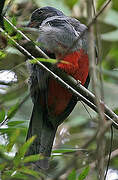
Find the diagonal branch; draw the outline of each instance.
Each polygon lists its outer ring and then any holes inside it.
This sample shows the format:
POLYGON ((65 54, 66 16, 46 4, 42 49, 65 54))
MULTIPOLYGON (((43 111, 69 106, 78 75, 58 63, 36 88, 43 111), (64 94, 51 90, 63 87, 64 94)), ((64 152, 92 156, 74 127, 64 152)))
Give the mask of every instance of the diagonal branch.
MULTIPOLYGON (((61 71, 61 73, 58 68, 54 67, 54 72, 53 72, 48 68, 36 59, 31 53, 21 46, 11 37, 1 28, 0 27, 0 32, 3 32, 7 38, 9 38, 13 42, 15 47, 23 54, 28 58, 36 60, 38 65, 45 70, 54 78, 66 88, 79 98, 79 100, 81 100, 85 103, 95 111, 98 112, 98 110, 95 103, 96 101, 96 99, 94 95, 79 83, 73 78, 71 76, 67 76, 64 72, 61 71)), ((104 106, 105 111, 104 114, 107 120, 111 120, 112 121, 114 125, 118 126, 117 121, 118 123, 118 116, 110 109, 105 105, 104 106)), ((101 101, 99 102, 103 105, 104 103, 101 101)), ((37 49, 36 50, 37 52, 37 49)))
MULTIPOLYGON (((81 100, 84 102, 95 111, 98 112, 98 110, 95 103, 96 101, 96 99, 94 95, 84 87, 71 77, 66 75, 62 72, 58 72, 60 71, 55 67, 54 68, 54 72, 53 72, 39 61, 37 61, 37 63, 40 67, 44 69, 54 78, 66 88, 69 90, 81 100)), ((3 32, 7 38, 11 39, 13 42, 15 47, 23 54, 28 58, 31 59, 37 59, 34 57, 40 57, 49 58, 41 49, 19 30, 5 17, 3 18, 12 26, 14 30, 21 34, 26 41, 28 43, 25 43, 24 47, 19 44, 14 40, 13 40, 1 27, 0 32, 3 32)), ((104 110, 105 110, 104 114, 107 120, 111 120, 116 127, 118 127, 118 116, 110 109, 103 103, 105 102, 100 101, 99 103, 102 105, 104 105, 104 110)), ((90 26, 93 24, 98 16, 98 14, 100 15, 104 9, 104 5, 103 8, 100 12, 99 11, 95 17, 94 17, 89 25, 90 26)), ((81 37, 83 33, 84 34, 83 32, 81 35, 81 37)))

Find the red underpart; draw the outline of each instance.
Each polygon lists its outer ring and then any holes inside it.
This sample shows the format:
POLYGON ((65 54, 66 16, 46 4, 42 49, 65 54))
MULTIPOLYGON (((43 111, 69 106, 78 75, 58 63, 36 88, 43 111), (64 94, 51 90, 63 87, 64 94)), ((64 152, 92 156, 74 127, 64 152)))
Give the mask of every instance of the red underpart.
MULTIPOLYGON (((58 63, 57 67, 63 70, 68 74, 72 76, 77 80, 81 81, 81 84, 84 85, 86 81, 88 75, 89 69, 89 64, 88 55, 83 52, 85 51, 81 49, 78 53, 77 51, 67 55, 62 59, 65 61, 70 63, 66 64, 68 63, 58 63)), ((48 99, 48 103, 49 111, 50 115, 54 116, 58 116, 59 114, 63 113, 63 112, 66 108, 72 96, 71 92, 70 92, 66 89, 60 84, 55 80, 51 78, 49 81, 48 99)))

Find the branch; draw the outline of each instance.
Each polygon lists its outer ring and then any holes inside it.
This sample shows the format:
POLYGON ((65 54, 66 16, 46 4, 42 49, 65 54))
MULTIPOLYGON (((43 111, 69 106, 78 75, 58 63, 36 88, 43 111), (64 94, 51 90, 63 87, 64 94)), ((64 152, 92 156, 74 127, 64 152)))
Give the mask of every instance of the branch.
MULTIPOLYGON (((51 70, 41 63, 42 62, 37 61, 37 64, 42 68, 45 70, 54 78, 66 88, 69 90, 81 100, 84 102, 95 111, 98 112, 98 110, 95 104, 96 100, 95 96, 84 87, 76 81, 76 80, 69 76, 65 75, 66 74, 61 71, 60 73, 59 71, 56 67, 52 68, 54 69, 54 72, 50 71, 51 70)), ((4 18, 14 29, 16 31, 21 34, 28 43, 31 46, 26 46, 27 43, 25 43, 25 48, 16 42, 1 28, 0 31, 4 33, 7 38, 11 39, 14 44, 15 47, 23 54, 28 58, 31 59, 35 59, 35 55, 39 57, 49 58, 41 49, 19 30, 5 17, 4 18), (33 49, 33 54, 32 52, 33 49)), ((118 116, 101 101, 100 100, 100 104, 104 105, 104 110, 105 110, 104 114, 107 120, 111 120, 116 127, 118 127, 118 123, 117 125, 118 120, 118 116)), ((92 20, 93 21, 95 21, 93 20, 97 18, 96 17, 92 20)), ((102 12, 101 10, 100 12, 102 12)), ((99 14, 100 16, 100 13, 99 14)), ((98 15, 97 16, 98 18, 98 15)))
MULTIPOLYGON (((104 134, 102 132, 104 128, 105 125, 104 108, 100 103, 99 98, 100 98, 98 94, 97 81, 96 67, 95 58, 94 41, 94 27, 92 26, 90 26, 88 30, 88 40, 89 44, 88 45, 88 49, 89 61, 90 73, 92 84, 93 93, 95 94, 96 100, 96 106, 97 104, 99 118, 98 127, 97 142, 97 171, 98 179, 103 180, 104 180, 104 164, 105 146, 105 141, 104 134), (102 137, 101 139, 101 135, 102 133, 102 137)), ((91 22, 92 17, 93 13, 93 9, 92 4, 93 6, 93 0, 87 0, 87 5, 88 21, 88 25, 90 21, 91 22)), ((95 13, 95 10, 94 11, 95 13)))
MULTIPOLYGON (((84 87, 75 80, 75 79, 70 76, 68 76, 63 72, 62 71, 60 72, 58 68, 55 67, 53 68, 54 72, 53 72, 48 68, 40 62, 38 61, 37 60, 37 64, 42 68, 45 70, 54 78, 66 88, 69 90, 81 100, 84 102, 95 111, 98 112, 97 108, 95 104, 96 99, 95 96, 84 87)), ((10 39, 14 44, 14 45, 19 51, 30 59, 36 59, 31 53, 21 46, 11 37, 1 28, 0 27, 0 32, 4 33, 6 37, 10 39)), ((104 104, 105 114, 104 112, 106 119, 107 119, 112 121, 114 125, 118 126, 117 121, 118 123, 118 116, 110 109, 105 105, 104 104)), ((37 52, 37 50, 40 55, 39 49, 41 48, 36 48, 36 52, 37 52)), ((104 103, 101 101, 99 102, 103 105, 104 103)), ((34 43, 33 46, 34 48, 34 43)), ((31 41, 30 42, 31 44, 31 41)))
POLYGON ((74 42, 70 48, 66 50, 68 51, 66 53, 72 48, 75 46, 76 46, 76 45, 80 39, 84 34, 87 30, 88 32, 89 27, 91 27, 91 25, 92 25, 96 22, 97 18, 101 15, 104 10, 108 5, 111 1, 112 0, 107 0, 107 2, 105 2, 101 8, 94 17, 93 19, 92 17, 92 19, 88 24, 84 31, 82 31, 80 35, 76 41, 74 41, 74 42))

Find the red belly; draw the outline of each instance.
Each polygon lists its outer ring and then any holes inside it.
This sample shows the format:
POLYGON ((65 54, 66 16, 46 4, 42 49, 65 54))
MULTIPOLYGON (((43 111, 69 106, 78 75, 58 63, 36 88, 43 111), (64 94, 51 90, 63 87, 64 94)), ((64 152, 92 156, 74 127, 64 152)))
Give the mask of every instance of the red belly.
MULTIPOLYGON (((60 63, 57 65, 59 68, 64 70, 68 74, 72 76, 77 80, 81 81, 81 84, 84 85, 86 81, 88 75, 89 67, 88 55, 83 52, 85 51, 81 50, 79 52, 75 52, 70 54, 62 59, 70 63, 66 64, 68 63, 60 63)), ((70 100, 71 100, 72 94, 60 84, 55 80, 51 78, 49 81, 48 94, 48 104, 49 112, 51 116, 57 116, 62 113, 66 108, 70 100)))

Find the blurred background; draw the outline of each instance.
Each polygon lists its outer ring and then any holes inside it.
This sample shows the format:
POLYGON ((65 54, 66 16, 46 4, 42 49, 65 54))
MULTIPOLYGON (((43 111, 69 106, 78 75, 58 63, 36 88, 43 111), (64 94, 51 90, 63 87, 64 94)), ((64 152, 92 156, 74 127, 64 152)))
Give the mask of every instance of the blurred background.
MULTIPOLYGON (((77 106, 71 114, 58 129, 54 143, 52 155, 52 160, 50 164, 50 168, 45 174, 44 172, 45 179, 53 179, 53 178, 65 180, 66 179, 76 179, 83 169, 89 166, 89 170, 87 180, 97 180, 95 165, 92 166, 96 157, 96 138, 94 138, 97 130, 99 118, 97 114, 82 102, 78 102, 77 106), (87 142, 93 137, 92 141, 88 145, 87 142), (70 168, 67 168, 71 161, 70 168), (75 152, 77 153, 75 159, 75 152)), ((103 89, 102 90, 104 97, 104 102, 114 111, 118 114, 118 0, 112 0, 112 1, 100 16, 97 21, 97 26, 95 26, 95 38, 97 33, 100 38, 100 62, 98 65, 98 71, 101 69, 103 89), (99 66, 101 63, 101 68, 99 66)), ((17 103, 22 102, 25 97, 29 94, 28 83, 29 72, 28 72, 26 64, 26 57, 13 47, 12 43, 1 34, 0 35, 0 102, 1 116, 5 118, 12 109, 15 108, 17 103)), ((5 8, 7 9, 6 16, 10 21, 20 29, 27 24, 32 13, 36 8, 46 6, 52 6, 59 9, 69 16, 75 17, 76 18, 85 24, 87 24, 87 9, 85 0, 19 0, 10 1, 6 0, 5 8)), ((15 153, 25 141, 27 131, 33 105, 30 96, 21 106, 15 114, 11 117, 7 123, 0 127, 0 151, 5 152, 11 163, 12 159, 15 155, 15 153), (10 138, 16 135, 17 139, 8 153, 5 148, 9 143, 10 138)), ((118 135, 117 130, 114 130, 114 136, 112 146, 112 151, 116 150, 116 154, 114 158, 111 159, 108 173, 107 180, 114 180, 118 179, 118 151, 118 135)), ((105 135, 105 142, 106 144, 105 151, 107 155, 110 147, 110 130, 108 130, 105 135)), ((105 1, 106 0, 94 0, 96 11, 99 11, 105 1)), ((21 37, 17 37, 13 32, 9 30, 9 34, 14 38, 12 39, 20 40, 21 37)), ((0 169, 4 162, 4 158, 0 157, 0 169)), ((15 178, 7 175, 2 179, 7 178, 4 180, 15 178)), ((7 168, 10 170, 13 168, 9 164, 7 168)), ((30 34, 24 32, 31 38, 30 34)), ((5 24, 8 30, 8 23, 5 24)), ((0 118, 1 123, 4 118, 0 118)), ((88 89, 91 90, 91 84, 88 89)), ((98 82, 98 90, 100 86, 98 82)), ((99 78, 99 72, 98 74, 98 80, 99 78)), ((96 37, 96 42, 98 41, 96 37)))

